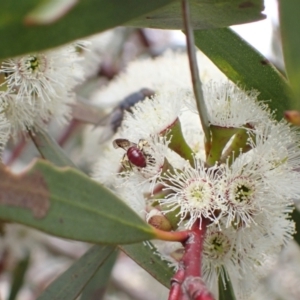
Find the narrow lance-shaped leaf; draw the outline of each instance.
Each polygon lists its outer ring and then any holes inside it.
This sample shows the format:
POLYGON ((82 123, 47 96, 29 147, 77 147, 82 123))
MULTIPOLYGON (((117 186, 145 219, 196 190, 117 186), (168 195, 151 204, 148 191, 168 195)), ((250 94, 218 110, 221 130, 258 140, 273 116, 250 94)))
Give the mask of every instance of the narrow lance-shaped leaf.
POLYGON ((100 267, 92 278, 85 287, 82 293, 80 300, 102 299, 103 295, 104 295, 110 278, 111 272, 116 261, 119 251, 114 251, 106 260, 101 267, 100 267))
POLYGON ((293 109, 300 109, 300 84, 299 86, 300 78, 300 42, 299 27, 300 23, 299 18, 300 5, 300 1, 296 0, 291 0, 287 1, 283 0, 279 0, 279 4, 280 24, 282 44, 284 58, 286 71, 292 88, 295 95, 295 101, 293 109))
POLYGON ((97 0, 71 1, 65 0, 60 3, 56 0, 28 0, 24 1, 14 0, 8 1, 1 1, 0 10, 0 37, 1 41, 5 41, 5 46, 0 48, 0 58, 9 57, 53 47, 117 26, 129 21, 134 18, 160 8, 175 1, 173 0, 154 0, 150 1, 146 0, 97 0))
POLYGON ((224 282, 221 276, 219 276, 218 280, 219 296, 219 300, 236 300, 236 299, 232 285, 228 276, 228 274, 227 273, 225 277, 224 275, 224 282))
MULTIPOLYGON (((192 28, 197 29, 206 29, 211 28, 226 27, 231 25, 251 22, 263 19, 264 15, 261 13, 264 8, 263 1, 259 0, 246 1, 242 0, 224 0, 218 1, 196 0, 190 0, 192 28)), ((176 1, 167 6, 132 20, 125 25, 128 25, 138 27, 146 27, 170 29, 183 29, 180 1, 176 1)))
POLYGON ((9 300, 13 300, 17 299, 18 292, 19 292, 22 287, 25 277, 26 272, 28 268, 30 260, 30 254, 28 253, 24 258, 19 261, 14 270, 12 275, 13 279, 10 292, 8 299, 9 300))
POLYGON ((230 29, 219 29, 195 31, 195 43, 198 48, 207 55, 218 68, 231 80, 248 90, 255 89, 260 92, 258 100, 273 100, 268 103, 272 110, 276 110, 276 116, 278 120, 282 119, 284 111, 293 108, 297 105, 293 100, 291 96, 291 91, 285 79, 271 63, 250 45, 230 29))
POLYGON ((97 245, 92 247, 80 258, 68 269, 62 274, 54 281, 50 285, 36 300, 58 300, 62 299, 71 300, 75 299, 81 292, 88 282, 90 281, 97 271, 103 264, 106 260, 113 252, 115 248, 112 246, 103 246, 97 245))
POLYGON ((50 136, 48 132, 41 128, 40 127, 36 133, 29 132, 29 134, 33 142, 43 158, 44 158, 51 162, 57 166, 66 166, 75 167, 74 163, 71 161, 54 139, 50 136))
POLYGON ((122 245, 118 247, 131 258, 139 265, 144 269, 158 281, 168 288, 170 288, 170 281, 175 271, 169 267, 167 262, 162 260, 155 252, 157 251, 153 245, 149 243, 148 245, 141 243, 138 244, 122 245), (148 246, 151 245, 151 248, 148 246))
POLYGON ((293 211, 292 216, 292 218, 295 222, 295 231, 294 238, 296 242, 300 245, 300 213, 298 209, 297 208, 293 211))
POLYGON ((68 168, 58 168, 51 165, 47 162, 38 161, 31 169, 20 175, 15 175, 1 167, 0 170, 0 219, 4 221, 10 221, 30 226, 54 235, 66 238, 96 243, 118 244, 131 243, 154 238, 155 235, 152 228, 148 225, 123 202, 108 190, 78 171, 68 168))

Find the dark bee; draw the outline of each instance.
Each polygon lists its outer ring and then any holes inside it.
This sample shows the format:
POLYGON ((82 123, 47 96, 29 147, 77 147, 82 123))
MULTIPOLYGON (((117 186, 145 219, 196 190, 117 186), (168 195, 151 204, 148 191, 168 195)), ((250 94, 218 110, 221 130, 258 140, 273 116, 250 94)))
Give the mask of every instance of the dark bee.
POLYGON ((145 99, 154 95, 154 91, 151 90, 146 88, 144 88, 136 92, 129 95, 115 108, 114 108, 112 112, 99 121, 96 125, 97 126, 103 126, 107 127, 106 134, 102 137, 101 142, 103 142, 111 138, 120 126, 122 122, 124 116, 124 112, 127 111, 131 112, 132 107, 137 103, 144 100, 145 99))

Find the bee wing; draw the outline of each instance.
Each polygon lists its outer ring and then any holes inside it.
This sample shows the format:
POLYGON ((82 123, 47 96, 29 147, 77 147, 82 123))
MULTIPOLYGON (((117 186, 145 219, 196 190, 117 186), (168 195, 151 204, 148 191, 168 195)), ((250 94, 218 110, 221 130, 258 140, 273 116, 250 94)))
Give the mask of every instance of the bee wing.
POLYGON ((104 117, 99 120, 98 121, 95 125, 95 127, 100 126, 105 126, 110 123, 109 122, 109 121, 111 113, 104 116, 104 117))
POLYGON ((115 108, 112 112, 106 115, 98 121, 96 125, 94 126, 111 126, 115 130, 118 128, 123 118, 123 110, 119 108, 115 108))
POLYGON ((122 149, 126 150, 130 147, 135 145, 135 144, 126 139, 121 139, 121 138, 119 139, 115 139, 113 142, 114 149, 115 148, 124 148, 122 149))
POLYGON ((123 119, 123 112, 121 109, 117 108, 112 111, 112 112, 101 119, 95 126, 103 126, 104 128, 103 133, 100 138, 100 143, 103 143, 112 138, 114 134, 115 134, 123 119))

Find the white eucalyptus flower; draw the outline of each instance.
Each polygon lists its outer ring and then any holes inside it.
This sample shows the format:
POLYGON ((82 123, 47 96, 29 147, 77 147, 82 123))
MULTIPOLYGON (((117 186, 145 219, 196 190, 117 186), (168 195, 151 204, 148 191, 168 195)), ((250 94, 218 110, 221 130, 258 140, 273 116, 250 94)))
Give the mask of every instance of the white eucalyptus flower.
POLYGON ((299 170, 300 164, 300 153, 299 130, 288 125, 285 121, 277 122, 272 121, 256 128, 250 132, 249 144, 252 149, 247 154, 252 161, 252 165, 256 165, 265 181, 270 191, 274 194, 274 198, 277 203, 282 203, 286 206, 291 204, 293 199, 298 199, 300 194, 300 186, 294 182, 299 182, 300 176, 299 170))
POLYGON ((16 95, 5 92, 0 92, 0 115, 7 120, 10 125, 9 128, 9 135, 11 135, 15 138, 20 132, 25 131, 33 127, 36 113, 32 104, 28 101, 28 97, 21 102, 16 99, 16 95))
POLYGON ((10 134, 15 138, 20 131, 35 130, 39 130, 39 127, 44 127, 50 120, 54 119, 60 123, 65 123, 70 117, 71 109, 69 105, 74 99, 73 90, 77 83, 83 79, 83 74, 79 62, 79 58, 73 45, 68 46, 42 53, 30 54, 20 57, 4 60, 2 63, 0 72, 5 74, 5 82, 1 85, 8 89, 0 93, 0 112, 7 120, 10 124, 10 134))
POLYGON ((205 102, 207 106, 208 114, 208 118, 211 125, 223 127, 229 127, 238 128, 243 127, 247 124, 254 125, 258 123, 268 122, 270 115, 267 104, 257 101, 258 92, 254 90, 250 91, 245 91, 230 82, 214 82, 212 81, 207 84, 203 85, 205 102))
POLYGON ((221 279, 226 287, 226 281, 230 281, 237 299, 248 299, 249 295, 254 291, 260 279, 267 273, 270 266, 268 263, 270 257, 278 254, 280 250, 277 243, 270 241, 266 242, 267 237, 261 234, 257 227, 233 229, 233 227, 227 228, 221 224, 208 226, 204 242, 204 246, 202 264, 203 277, 208 286, 212 291, 221 279))
POLYGON ((143 136, 159 134, 166 132, 177 120, 184 106, 184 100, 193 96, 184 90, 176 90, 164 93, 159 93, 151 98, 148 98, 143 101, 136 104, 131 110, 131 112, 125 112, 122 127, 124 131, 137 135, 143 136), (135 129, 139 127, 139 131, 135 129))
POLYGON ((276 195, 269 187, 268 183, 264 178, 263 170, 263 166, 261 166, 261 171, 255 161, 251 161, 249 162, 246 156, 241 155, 229 166, 228 164, 224 167, 222 176, 219 181, 218 190, 218 196, 224 203, 228 207, 224 214, 223 218, 226 218, 226 226, 250 226, 253 221, 254 216, 261 213, 266 210, 272 213, 277 200, 276 195))
POLYGON ((5 92, 0 93, 0 112, 7 120, 10 124, 10 135, 16 138, 19 133, 25 132, 29 130, 39 130, 39 127, 43 128, 47 122, 48 122, 52 119, 54 119, 60 123, 65 123, 69 118, 70 112, 70 108, 65 101, 63 102, 59 99, 54 99, 51 101, 45 102, 37 101, 34 103, 32 103, 32 99, 28 97, 24 97, 21 101, 17 99, 17 95, 11 93, 5 92))
POLYGON ((6 145, 10 135, 11 127, 9 122, 4 115, 0 112, 0 154, 1 154, 6 145))
POLYGON ((1 66, 1 71, 6 77, 5 83, 11 93, 15 93, 17 96, 17 100, 30 99, 33 104, 36 101, 50 101, 54 98, 58 98, 64 100, 72 96, 71 92, 78 82, 83 79, 83 74, 81 68, 78 63, 80 59, 76 53, 74 46, 68 46, 42 53, 36 53, 30 54, 20 57, 4 60, 1 66))
POLYGON ((276 122, 272 120, 257 127, 253 132, 252 138, 249 140, 249 144, 257 156, 261 158, 261 162, 271 164, 270 168, 276 168, 283 167, 287 170, 294 171, 300 167, 300 152, 299 148, 300 144, 300 133, 298 129, 289 125, 286 121, 276 122))
POLYGON ((218 199, 216 187, 218 179, 218 168, 213 168, 207 169, 202 161, 195 159, 195 167, 190 166, 187 162, 185 169, 181 170, 174 169, 168 172, 159 179, 161 179, 161 183, 164 187, 163 190, 169 192, 165 199, 159 199, 160 203, 166 207, 163 211, 166 213, 172 211, 179 211, 177 214, 180 218, 179 224, 183 223, 186 228, 190 228, 198 218, 200 221, 200 225, 201 227, 202 218, 207 218, 214 222, 218 222, 218 216, 225 208, 222 202, 218 199))

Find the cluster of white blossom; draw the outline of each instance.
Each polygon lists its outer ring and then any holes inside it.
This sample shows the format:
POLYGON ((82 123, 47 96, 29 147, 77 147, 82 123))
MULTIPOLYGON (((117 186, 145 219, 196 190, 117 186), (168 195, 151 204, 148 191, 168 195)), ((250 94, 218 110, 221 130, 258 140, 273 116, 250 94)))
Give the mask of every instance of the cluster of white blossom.
MULTIPOLYGON (((205 236, 202 267, 204 278, 209 288, 215 291, 220 276, 223 281, 229 278, 239 299, 246 298, 254 289, 260 277, 265 274, 271 258, 276 256, 284 245, 290 240, 294 232, 294 224, 289 215, 293 207, 293 199, 300 198, 300 185, 294 184, 299 181, 300 151, 299 132, 283 121, 279 122, 275 120, 267 105, 257 100, 258 93, 254 91, 244 91, 228 81, 222 82, 207 82, 203 87, 212 139, 205 149, 203 142, 203 134, 199 129, 198 115, 192 104, 194 100, 190 86, 184 89, 181 84, 171 86, 162 82, 156 86, 145 86, 155 90, 155 95, 137 103, 126 112, 120 128, 114 138, 115 149, 109 145, 94 172, 94 177, 114 190, 150 224, 164 230, 183 230, 190 229, 194 222, 199 219, 201 227, 204 219, 209 223, 205 236)), ((178 257, 179 243, 177 248, 160 254, 170 259, 178 257)), ((160 242, 158 248, 164 243, 160 242)), ((146 67, 144 72, 147 77, 146 67)))
POLYGON ((34 53, 19 57, 3 60, 0 71, 2 78, 0 97, 0 145, 2 149, 10 136, 15 137, 20 131, 33 130, 38 130, 38 126, 43 126, 52 119, 56 119, 60 123, 65 122, 70 116, 70 108, 69 104, 74 101, 74 96, 73 89, 79 82, 83 80, 83 71, 79 62, 81 59, 76 51, 76 45, 71 45, 52 50, 41 53, 34 53))

